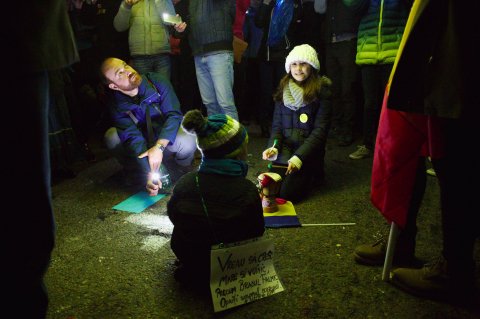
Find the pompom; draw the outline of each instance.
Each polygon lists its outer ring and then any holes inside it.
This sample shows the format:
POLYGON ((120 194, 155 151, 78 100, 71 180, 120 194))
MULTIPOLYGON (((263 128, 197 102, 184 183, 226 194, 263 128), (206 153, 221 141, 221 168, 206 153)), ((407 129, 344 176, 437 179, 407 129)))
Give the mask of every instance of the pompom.
POLYGON ((206 124, 207 120, 202 114, 200 110, 194 109, 196 110, 191 110, 186 113, 182 122, 182 126, 186 132, 197 134, 203 130, 206 124))

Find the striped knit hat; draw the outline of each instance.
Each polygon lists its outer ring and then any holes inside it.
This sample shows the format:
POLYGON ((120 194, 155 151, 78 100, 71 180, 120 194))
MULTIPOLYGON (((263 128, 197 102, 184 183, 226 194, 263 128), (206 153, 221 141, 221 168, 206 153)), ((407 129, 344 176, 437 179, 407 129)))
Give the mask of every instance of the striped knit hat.
POLYGON ((228 115, 220 114, 211 115, 206 118, 203 116, 200 110, 190 110, 185 115, 182 124, 184 130, 191 134, 196 134, 197 138, 197 145, 205 158, 221 159, 222 158, 235 158, 242 150, 242 146, 248 142, 248 135, 246 129, 237 121, 228 115))

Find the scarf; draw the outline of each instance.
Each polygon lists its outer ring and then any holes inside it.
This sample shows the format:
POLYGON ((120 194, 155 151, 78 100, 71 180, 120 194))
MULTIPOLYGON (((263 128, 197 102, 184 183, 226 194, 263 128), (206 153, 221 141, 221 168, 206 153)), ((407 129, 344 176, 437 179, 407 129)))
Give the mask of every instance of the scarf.
POLYGON ((248 166, 245 161, 230 159, 209 159, 203 158, 199 168, 199 172, 212 174, 216 174, 232 176, 241 176, 246 177, 248 170, 248 166))
POLYGON ((286 107, 294 111, 296 111, 307 104, 303 102, 303 89, 294 81, 290 79, 287 86, 284 87, 283 94, 283 102, 286 107))

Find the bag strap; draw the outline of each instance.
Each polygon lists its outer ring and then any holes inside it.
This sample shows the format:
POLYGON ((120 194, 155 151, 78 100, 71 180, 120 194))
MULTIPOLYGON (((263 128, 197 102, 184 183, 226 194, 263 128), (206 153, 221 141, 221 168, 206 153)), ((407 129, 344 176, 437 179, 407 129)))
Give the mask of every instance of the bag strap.
POLYGON ((206 205, 203 197, 200 190, 199 180, 198 173, 195 176, 196 185, 201 199, 202 205, 204 211, 211 230, 215 241, 216 242, 218 243, 218 239, 215 233, 213 226, 209 217, 206 205))
MULTIPOLYGON (((151 118, 150 111, 150 105, 147 105, 146 110, 146 118, 148 137, 148 143, 149 147, 152 147, 153 146, 155 142, 154 140, 154 136, 151 118)), ((150 79, 146 73, 145 76, 149 84, 152 85, 155 90, 158 94, 160 94, 158 90, 154 84, 150 79)))

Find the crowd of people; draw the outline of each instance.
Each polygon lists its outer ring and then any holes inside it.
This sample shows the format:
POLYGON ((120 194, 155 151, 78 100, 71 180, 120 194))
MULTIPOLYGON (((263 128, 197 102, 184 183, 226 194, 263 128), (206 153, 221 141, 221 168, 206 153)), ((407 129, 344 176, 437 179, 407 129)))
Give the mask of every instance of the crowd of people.
MULTIPOLYGON (((475 135, 473 130, 475 90, 467 79, 468 69, 476 60, 468 49, 468 31, 477 23, 475 19, 464 19, 470 12, 452 0, 382 0, 250 1, 247 12, 237 12, 244 6, 233 1, 203 0, 68 0, 50 0, 49 4, 63 28, 50 39, 38 29, 41 53, 17 40, 15 48, 27 63, 19 74, 30 79, 25 87, 33 111, 40 116, 26 126, 38 137, 36 166, 28 165, 42 199, 31 234, 36 234, 38 249, 11 250, 19 266, 12 278, 12 301, 25 297, 32 301, 29 318, 45 317, 48 298, 43 286, 43 278, 54 244, 54 222, 51 205, 50 174, 56 161, 51 161, 53 123, 60 121, 58 107, 69 113, 64 124, 89 159, 87 123, 96 123, 106 116, 104 143, 127 171, 154 197, 163 187, 154 174, 164 165, 171 172, 175 186, 168 204, 168 214, 174 226, 171 246, 179 260, 178 279, 182 281, 196 271, 208 279, 208 247, 215 244, 262 236, 264 230, 262 203, 257 187, 245 178, 247 170, 248 123, 255 121, 268 141, 261 157, 274 164, 283 178, 278 197, 295 202, 308 200, 306 189, 312 189, 325 177, 324 164, 326 139, 335 135, 339 147, 350 146, 355 139, 356 129, 361 127, 362 145, 348 157, 353 160, 374 158, 373 182, 396 172, 393 158, 400 152, 408 165, 410 179, 387 185, 388 199, 400 195, 405 216, 395 264, 402 267, 415 267, 416 220, 425 188, 425 158, 430 159, 439 180, 444 242, 442 257, 434 264, 419 269, 399 268, 392 272, 392 283, 411 293, 431 298, 471 297, 475 288, 473 250, 478 233, 474 223, 478 209, 473 190, 460 176, 469 176, 474 182, 476 159, 467 153, 475 135), (409 129, 423 132, 406 154, 404 139, 411 131, 392 125, 399 114, 409 120, 416 114, 424 115, 409 129), (234 38, 245 41, 250 48, 244 51, 240 61, 235 56, 234 38), (229 216, 221 216, 226 210, 217 208, 219 198, 223 198, 230 207, 229 216), (90 101, 99 107, 96 119, 88 118, 90 101), (254 89, 258 96, 254 110, 246 105, 254 89), (180 15, 180 22, 168 23, 163 14, 180 15), (197 148, 202 155, 199 167, 192 166, 197 148), (84 104, 71 108, 76 96, 83 96, 84 104), (62 43, 63 48, 49 46, 52 40, 62 43), (435 34, 426 42, 424 34, 435 34), (57 113, 48 113, 53 104, 57 113), (381 170, 390 160, 393 164, 381 170), (192 98, 197 88, 198 99, 192 98)), ((371 245, 360 245, 354 252, 356 262, 369 265, 380 265, 385 258, 385 240, 371 245)), ((392 221, 387 200, 378 205, 377 188, 372 187, 372 202, 392 221)), ((21 29, 22 40, 32 37, 21 29)))

